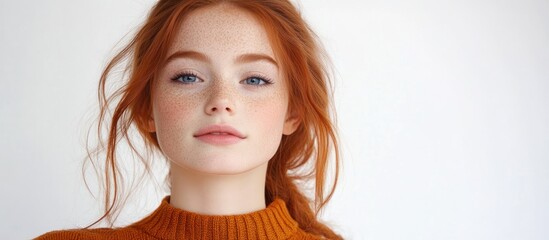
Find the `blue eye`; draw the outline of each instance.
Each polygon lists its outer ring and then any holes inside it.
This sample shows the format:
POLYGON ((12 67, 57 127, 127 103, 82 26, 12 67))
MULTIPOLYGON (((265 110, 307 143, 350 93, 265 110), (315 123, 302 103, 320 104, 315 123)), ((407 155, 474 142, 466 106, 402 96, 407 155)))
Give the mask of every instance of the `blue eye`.
POLYGON ((260 77, 259 77, 254 76, 250 77, 245 80, 247 84, 251 85, 262 86, 267 85, 272 83, 271 81, 260 77), (261 83, 262 82, 264 83, 261 83))
POLYGON ((175 77, 171 78, 172 80, 181 82, 182 83, 194 83, 198 81, 198 77, 194 74, 190 73, 184 73, 180 74, 177 74, 175 77))

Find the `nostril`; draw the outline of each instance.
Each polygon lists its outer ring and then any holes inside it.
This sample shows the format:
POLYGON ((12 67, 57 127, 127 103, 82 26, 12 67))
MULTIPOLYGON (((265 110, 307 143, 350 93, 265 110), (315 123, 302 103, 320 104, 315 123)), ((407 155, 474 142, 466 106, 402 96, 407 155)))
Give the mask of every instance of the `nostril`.
POLYGON ((220 111, 222 112, 225 111, 229 113, 232 113, 233 112, 232 107, 228 106, 226 107, 216 107, 210 106, 208 111, 207 109, 207 113, 208 112, 211 114, 216 113, 220 111))

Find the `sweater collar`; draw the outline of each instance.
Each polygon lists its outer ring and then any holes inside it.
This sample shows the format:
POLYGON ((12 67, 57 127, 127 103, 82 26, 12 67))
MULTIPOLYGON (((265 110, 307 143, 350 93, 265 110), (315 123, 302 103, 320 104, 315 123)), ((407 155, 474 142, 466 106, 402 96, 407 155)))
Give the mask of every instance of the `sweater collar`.
POLYGON ((203 215, 176 208, 169 204, 170 195, 165 196, 156 210, 146 217, 133 225, 150 235, 162 239, 285 239, 295 233, 298 228, 298 223, 291 217, 285 203, 282 199, 277 198, 264 209, 245 214, 233 215, 203 215))

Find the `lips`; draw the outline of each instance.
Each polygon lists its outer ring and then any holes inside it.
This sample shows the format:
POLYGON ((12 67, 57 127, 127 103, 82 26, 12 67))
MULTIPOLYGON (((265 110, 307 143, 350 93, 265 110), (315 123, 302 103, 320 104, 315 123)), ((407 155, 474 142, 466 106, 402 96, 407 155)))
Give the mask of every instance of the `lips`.
POLYGON ((210 134, 211 135, 217 135, 221 136, 226 135, 232 135, 242 139, 246 138, 245 137, 244 135, 234 128, 228 125, 210 125, 201 129, 192 136, 197 137, 198 137, 210 134))

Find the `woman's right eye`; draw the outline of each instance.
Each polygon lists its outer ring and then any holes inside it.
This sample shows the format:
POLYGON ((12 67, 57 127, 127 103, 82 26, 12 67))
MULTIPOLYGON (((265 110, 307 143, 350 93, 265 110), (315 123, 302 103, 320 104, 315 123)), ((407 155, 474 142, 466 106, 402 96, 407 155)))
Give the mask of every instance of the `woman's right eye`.
POLYGON ((179 74, 172 78, 172 80, 181 82, 182 83, 187 84, 194 83, 198 81, 198 77, 197 76, 193 74, 186 73, 184 74, 179 74))

